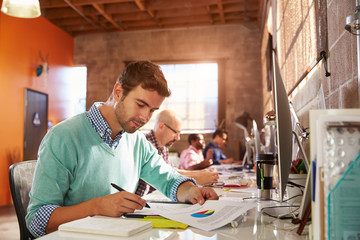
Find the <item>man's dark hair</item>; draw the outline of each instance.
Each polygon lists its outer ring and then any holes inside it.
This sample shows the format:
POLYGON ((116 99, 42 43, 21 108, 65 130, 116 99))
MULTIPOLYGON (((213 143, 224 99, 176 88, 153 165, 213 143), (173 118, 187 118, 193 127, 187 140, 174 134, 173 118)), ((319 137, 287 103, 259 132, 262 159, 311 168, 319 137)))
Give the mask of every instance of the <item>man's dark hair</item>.
POLYGON ((225 129, 216 129, 215 132, 214 132, 212 137, 213 139, 217 136, 223 137, 224 132, 225 134, 229 134, 228 133, 225 129))
POLYGON ((192 143, 192 141, 197 141, 195 140, 199 139, 199 134, 190 134, 188 137, 188 141, 190 146, 192 143))
POLYGON ((168 87, 167 82, 159 66, 149 61, 137 61, 131 63, 127 65, 125 69, 117 80, 117 82, 121 83, 123 90, 123 95, 124 97, 133 89, 139 85, 146 90, 157 91, 160 96, 164 97, 168 97, 172 94, 168 87))

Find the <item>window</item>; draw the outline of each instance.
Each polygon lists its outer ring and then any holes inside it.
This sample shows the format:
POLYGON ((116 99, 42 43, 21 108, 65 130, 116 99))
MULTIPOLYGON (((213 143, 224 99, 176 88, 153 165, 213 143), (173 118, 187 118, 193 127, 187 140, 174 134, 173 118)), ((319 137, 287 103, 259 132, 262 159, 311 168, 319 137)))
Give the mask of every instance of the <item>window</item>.
POLYGON ((195 64, 168 64, 160 65, 163 72, 167 80, 172 93, 170 97, 165 99, 159 111, 155 112, 149 123, 144 126, 144 129, 152 129, 154 125, 155 117, 158 112, 165 109, 170 109, 176 111, 182 119, 182 130, 213 130, 218 120, 218 63, 197 63, 195 64))
POLYGON ((86 111, 86 92, 87 72, 87 68, 84 66, 73 67, 71 74, 71 85, 69 91, 71 94, 71 100, 73 108, 71 112, 71 116, 73 116, 86 111))

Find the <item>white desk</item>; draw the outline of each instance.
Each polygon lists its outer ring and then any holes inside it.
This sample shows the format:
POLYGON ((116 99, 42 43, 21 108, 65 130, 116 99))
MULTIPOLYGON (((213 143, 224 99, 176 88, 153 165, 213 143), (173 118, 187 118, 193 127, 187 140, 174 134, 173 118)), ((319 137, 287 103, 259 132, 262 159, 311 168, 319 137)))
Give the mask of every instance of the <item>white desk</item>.
MULTIPOLYGON (((274 201, 262 201, 257 203, 257 207, 248 211, 244 218, 237 228, 232 228, 229 224, 221 228, 214 231, 208 232, 202 231, 189 226, 186 230, 166 229, 154 229, 145 231, 134 235, 128 238, 111 237, 100 235, 94 235, 73 233, 61 232, 57 231, 40 238, 39 239, 44 240, 48 239, 55 240, 83 240, 94 239, 103 240, 112 239, 153 240, 168 239, 185 240, 192 239, 201 240, 205 239, 212 240, 263 239, 290 240, 305 239, 309 239, 308 234, 308 226, 305 227, 301 236, 296 233, 298 226, 291 223, 291 220, 279 220, 260 213, 260 210, 264 207, 275 205, 274 201)), ((254 195, 255 190, 253 187, 253 193, 241 193, 224 191, 220 189, 215 190, 222 195, 220 199, 231 199, 240 201, 241 197, 254 195)), ((150 197, 145 197, 149 199, 153 198, 157 199, 160 195, 154 194, 150 197)), ((258 201, 256 200, 244 200, 247 201, 258 201)))

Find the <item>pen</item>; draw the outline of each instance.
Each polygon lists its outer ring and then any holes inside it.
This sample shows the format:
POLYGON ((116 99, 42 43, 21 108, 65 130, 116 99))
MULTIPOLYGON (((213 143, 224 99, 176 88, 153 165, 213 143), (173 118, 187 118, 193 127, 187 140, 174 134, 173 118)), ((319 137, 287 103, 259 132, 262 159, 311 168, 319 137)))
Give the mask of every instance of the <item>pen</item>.
MULTIPOLYGON (((122 191, 126 191, 117 185, 113 183, 111 183, 111 186, 115 188, 116 189, 121 192, 122 191)), ((146 203, 145 207, 150 208, 150 206, 146 203)))
POLYGON ((248 186, 247 185, 243 185, 231 184, 226 184, 228 185, 223 185, 224 188, 247 188, 248 186))

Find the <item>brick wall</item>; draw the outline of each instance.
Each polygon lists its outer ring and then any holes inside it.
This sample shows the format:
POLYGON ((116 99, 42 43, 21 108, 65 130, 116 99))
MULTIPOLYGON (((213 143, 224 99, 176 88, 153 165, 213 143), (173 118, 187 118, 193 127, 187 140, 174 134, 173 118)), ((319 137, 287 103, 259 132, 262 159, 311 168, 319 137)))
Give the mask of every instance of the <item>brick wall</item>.
MULTIPOLYGON (((278 0, 276 4, 276 50, 283 79, 288 93, 302 79, 301 77, 322 51, 326 51, 328 56, 327 67, 330 73, 330 77, 325 77, 325 62, 321 61, 308 76, 306 81, 291 100, 303 127, 309 127, 309 110, 325 108, 329 109, 342 108, 359 108, 359 90, 357 74, 357 56, 356 37, 345 30, 345 18, 355 12, 355 1, 349 0, 342 1, 336 0, 305 1, 287 0, 278 0)), ((261 53, 262 70, 264 114, 274 108, 272 96, 265 87, 268 80, 266 72, 266 51, 268 35, 266 24, 262 34, 261 53)), ((309 147, 305 144, 305 150, 309 153, 309 147)))
MULTIPOLYGON (((309 127, 308 118, 310 109, 324 108, 323 100, 326 108, 359 108, 359 103, 357 69, 357 59, 356 36, 352 35, 344 29, 345 23, 345 18, 349 15, 354 14, 355 5, 355 1, 349 0, 343 1, 335 0, 327 1, 323 0, 317 1, 301 1, 291 0, 289 1, 281 0, 277 2, 276 49, 283 78, 288 92, 298 82, 311 64, 320 54, 324 49, 328 54, 328 60, 327 67, 331 74, 330 78, 325 76, 324 63, 322 62, 316 67, 304 86, 292 100, 296 111, 303 125, 309 127)), ((264 113, 273 108, 271 95, 263 88, 263 97, 264 113)), ((267 39, 267 29, 265 28, 263 33, 262 50, 262 57, 265 55, 267 39)), ((263 87, 267 80, 267 75, 263 73, 263 87)), ((265 59, 262 59, 263 67, 263 71, 265 59)))

